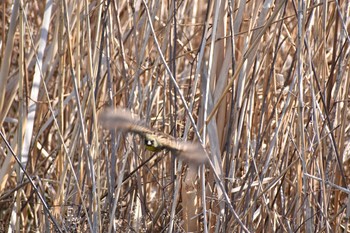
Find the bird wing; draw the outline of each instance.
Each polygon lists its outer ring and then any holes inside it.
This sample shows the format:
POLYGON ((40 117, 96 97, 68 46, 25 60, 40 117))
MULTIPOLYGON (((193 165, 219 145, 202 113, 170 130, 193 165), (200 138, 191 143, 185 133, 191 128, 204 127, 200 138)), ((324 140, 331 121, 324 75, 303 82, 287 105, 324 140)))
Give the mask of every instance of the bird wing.
POLYGON ((204 164, 208 162, 208 158, 206 153, 204 149, 200 143, 196 142, 184 142, 171 138, 166 138, 160 137, 162 138, 157 138, 158 143, 162 145, 165 148, 170 150, 180 159, 198 166, 199 165, 204 164))
POLYGON ((206 164, 208 161, 208 157, 205 150, 204 149, 200 143, 196 142, 181 142, 179 145, 179 149, 177 153, 176 153, 179 158, 197 166, 202 164, 206 164))
POLYGON ((117 129, 119 130, 136 133, 144 137, 146 133, 147 134, 153 134, 153 131, 145 126, 143 126, 141 121, 137 115, 133 114, 129 111, 121 109, 118 109, 114 110, 110 109, 101 113, 99 119, 101 123, 104 127, 117 129))
POLYGON ((200 143, 189 142, 185 142, 179 141, 169 135, 156 132, 144 126, 138 116, 133 114, 129 111, 121 109, 111 110, 107 110, 100 114, 99 120, 104 127, 117 129, 123 131, 136 133, 145 138, 151 138, 157 141, 157 145, 158 145, 160 149, 168 149, 172 151, 179 159, 184 160, 188 162, 197 166, 208 162, 208 157, 204 149, 200 143))

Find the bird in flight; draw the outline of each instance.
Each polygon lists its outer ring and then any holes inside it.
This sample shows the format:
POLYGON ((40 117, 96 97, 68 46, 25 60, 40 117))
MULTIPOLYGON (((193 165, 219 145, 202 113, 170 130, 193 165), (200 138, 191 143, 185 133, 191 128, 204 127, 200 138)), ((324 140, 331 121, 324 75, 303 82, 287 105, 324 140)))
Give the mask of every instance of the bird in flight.
POLYGON ((121 130, 121 131, 134 133, 137 134, 144 139, 146 149, 154 152, 158 152, 165 149, 172 151, 178 158, 187 162, 190 164, 198 166, 204 164, 208 162, 208 158, 206 153, 202 145, 198 142, 186 142, 180 141, 169 135, 162 133, 158 132, 145 126, 144 125, 137 115, 133 114, 129 110, 121 109, 110 109, 101 113, 99 119, 100 123, 106 128, 121 130))

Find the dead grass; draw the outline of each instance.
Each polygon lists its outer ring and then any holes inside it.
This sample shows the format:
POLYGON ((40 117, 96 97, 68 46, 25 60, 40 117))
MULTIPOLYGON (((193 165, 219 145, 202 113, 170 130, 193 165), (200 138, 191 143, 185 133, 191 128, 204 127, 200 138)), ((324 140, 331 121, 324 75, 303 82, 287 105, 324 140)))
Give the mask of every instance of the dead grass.
POLYGON ((1 139, 0 162, 0 232, 54 231, 67 232, 289 232, 349 232, 350 203, 349 174, 349 65, 349 1, 343 1, 299 1, 186 1, 40 1, 21 1, 2 1, 0 8, 1 21, 0 28, 0 110, 1 139), (98 122, 98 115, 108 107, 128 108, 142 118, 147 125, 182 140, 202 142, 211 160, 211 164, 194 171, 166 151, 153 154, 146 150, 140 137, 120 132, 104 130, 98 122))

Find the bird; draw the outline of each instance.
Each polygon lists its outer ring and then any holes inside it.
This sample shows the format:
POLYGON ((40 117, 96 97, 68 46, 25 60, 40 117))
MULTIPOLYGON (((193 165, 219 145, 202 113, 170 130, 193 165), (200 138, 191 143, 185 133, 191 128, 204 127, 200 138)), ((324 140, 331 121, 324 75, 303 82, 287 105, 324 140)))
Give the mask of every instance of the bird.
POLYGON ((99 116, 99 120, 103 127, 111 129, 121 130, 120 131, 133 133, 138 135, 144 139, 145 148, 150 151, 155 152, 159 152, 163 150, 168 150, 172 152, 180 159, 185 161, 190 164, 198 166, 204 164, 208 163, 208 157, 202 145, 198 142, 187 142, 176 139, 170 135, 156 131, 146 126, 140 119, 137 115, 128 110, 120 108, 115 109, 108 109, 103 111, 99 116))

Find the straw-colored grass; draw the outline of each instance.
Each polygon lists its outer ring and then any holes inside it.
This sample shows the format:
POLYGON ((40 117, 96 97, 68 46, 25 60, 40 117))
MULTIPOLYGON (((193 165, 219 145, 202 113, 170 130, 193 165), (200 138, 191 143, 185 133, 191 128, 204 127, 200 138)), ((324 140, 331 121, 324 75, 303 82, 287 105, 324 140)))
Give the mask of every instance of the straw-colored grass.
POLYGON ((293 232, 350 232, 349 146, 349 51, 350 1, 257 1, 198 1, 194 0, 174 1, 35 1, 4 0, 0 7, 0 126, 0 232, 293 232), (200 141, 212 162, 195 169, 177 158, 168 151, 153 153, 146 150, 141 137, 132 134, 103 128, 99 121, 99 114, 109 107, 128 108, 150 127, 184 141, 200 141))

